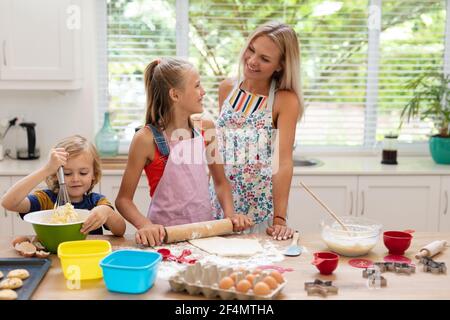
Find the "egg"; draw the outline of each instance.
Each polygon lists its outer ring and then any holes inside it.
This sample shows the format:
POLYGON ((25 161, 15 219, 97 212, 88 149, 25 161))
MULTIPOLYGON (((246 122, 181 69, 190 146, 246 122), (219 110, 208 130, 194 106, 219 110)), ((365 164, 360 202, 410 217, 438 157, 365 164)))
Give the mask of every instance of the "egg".
POLYGON ((277 288, 278 287, 278 283, 276 279, 270 276, 266 276, 263 280, 264 282, 268 284, 268 285, 272 290, 277 288))
POLYGON ((256 283, 255 288, 254 286, 253 290, 256 295, 264 296, 270 294, 271 290, 268 284, 264 282, 260 281, 261 282, 256 283))
POLYGON ((251 289, 252 285, 249 281, 244 279, 244 280, 239 281, 239 282, 236 286, 236 291, 243 293, 247 293, 247 291, 251 289))
POLYGON ((219 283, 219 288, 227 290, 233 287, 234 286, 234 282, 232 278, 230 277, 225 277, 221 279, 219 283))
POLYGON ((234 284, 235 283, 237 282, 237 278, 238 272, 234 272, 232 273, 231 273, 229 277, 233 280, 234 284))
POLYGON ((281 273, 275 270, 271 272, 270 275, 272 277, 279 283, 280 283, 280 284, 284 282, 284 279, 281 273))
POLYGON ((253 274, 259 274, 263 271, 261 269, 257 268, 253 271, 253 274))
POLYGON ((252 274, 249 274, 245 277, 246 279, 247 280, 252 284, 253 287, 254 280, 256 276, 257 275, 252 274))

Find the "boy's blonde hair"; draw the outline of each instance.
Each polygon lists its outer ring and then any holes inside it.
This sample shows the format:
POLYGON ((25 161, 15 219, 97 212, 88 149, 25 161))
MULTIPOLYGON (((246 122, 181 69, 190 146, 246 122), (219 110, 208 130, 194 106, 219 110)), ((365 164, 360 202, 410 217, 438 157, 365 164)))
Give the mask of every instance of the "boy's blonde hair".
POLYGON ((281 54, 280 61, 281 71, 277 72, 274 72, 272 78, 276 80, 276 87, 277 89, 294 91, 293 92, 297 95, 300 106, 300 115, 303 114, 304 107, 303 98, 301 90, 300 69, 300 48, 297 36, 294 30, 289 26, 283 23, 272 21, 259 26, 249 37, 240 54, 239 65, 239 69, 240 79, 242 79, 242 71, 244 63, 244 55, 251 43, 257 38, 261 36, 266 36, 274 42, 279 49, 281 54))
POLYGON ((183 89, 185 85, 185 72, 194 66, 189 62, 181 59, 164 57, 153 61, 146 67, 144 75, 146 96, 147 96, 146 116, 145 125, 150 124, 160 129, 166 129, 168 124, 172 121, 173 117, 172 102, 168 91, 173 88, 179 89, 183 89))
MULTIPOLYGON (((57 145, 56 143, 55 148, 64 148, 67 153, 69 154, 68 158, 75 157, 84 152, 88 152, 92 155, 93 159, 94 178, 91 184, 91 186, 87 192, 90 193, 94 187, 100 180, 102 175, 101 168, 101 163, 99 155, 95 146, 85 138, 79 135, 74 135, 61 140, 57 145)), ((51 190, 55 193, 59 193, 59 183, 57 178, 56 173, 46 178, 46 182, 50 190, 51 190)))

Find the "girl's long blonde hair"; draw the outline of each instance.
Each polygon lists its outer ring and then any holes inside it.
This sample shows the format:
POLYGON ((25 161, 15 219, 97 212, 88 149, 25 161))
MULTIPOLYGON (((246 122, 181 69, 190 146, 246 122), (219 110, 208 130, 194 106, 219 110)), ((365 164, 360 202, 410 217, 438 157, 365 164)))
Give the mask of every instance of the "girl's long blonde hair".
POLYGON ((287 90, 292 91, 297 95, 301 109, 300 115, 302 115, 304 110, 303 95, 302 97, 300 74, 300 48, 297 36, 294 30, 289 26, 283 23, 272 21, 259 26, 248 38, 244 47, 240 54, 239 65, 239 69, 240 79, 242 79, 244 59, 244 55, 251 43, 257 38, 261 36, 266 36, 272 40, 280 50, 281 55, 280 62, 281 70, 278 72, 274 72, 272 78, 276 80, 276 88, 282 90, 287 90))
POLYGON ((168 124, 172 121, 173 117, 172 102, 169 93, 171 88, 182 89, 185 84, 185 72, 194 67, 191 63, 181 59, 164 57, 166 58, 157 59, 153 61, 146 67, 144 75, 145 88, 147 99, 146 114, 145 125, 150 124, 162 130, 166 129, 168 124))
MULTIPOLYGON (((62 140, 54 146, 57 148, 64 148, 67 153, 69 154, 68 158, 75 157, 84 152, 88 152, 92 155, 94 163, 93 162, 94 178, 89 189, 86 193, 90 193, 94 187, 101 179, 102 174, 101 169, 101 163, 99 155, 95 146, 85 138, 79 135, 73 135, 62 140)), ((46 182, 50 190, 51 190, 55 193, 59 193, 59 183, 57 178, 56 173, 46 178, 46 182)))

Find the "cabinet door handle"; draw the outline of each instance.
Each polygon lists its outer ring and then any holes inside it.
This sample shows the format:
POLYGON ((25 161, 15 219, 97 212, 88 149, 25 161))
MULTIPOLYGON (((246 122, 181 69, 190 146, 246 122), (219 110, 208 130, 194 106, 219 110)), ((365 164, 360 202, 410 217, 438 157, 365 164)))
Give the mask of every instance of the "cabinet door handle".
POLYGON ((446 189, 445 194, 446 203, 444 213, 445 216, 447 213, 449 201, 448 192, 446 189))
POLYGON ((360 215, 362 215, 360 216, 364 215, 365 203, 364 191, 362 191, 361 195, 362 203, 362 207, 360 215))
POLYGON ((2 48, 3 52, 3 60, 4 66, 7 66, 6 50, 6 40, 3 40, 2 48))
POLYGON ((350 202, 351 206, 350 208, 349 215, 352 215, 353 209, 353 191, 351 191, 350 194, 350 202))

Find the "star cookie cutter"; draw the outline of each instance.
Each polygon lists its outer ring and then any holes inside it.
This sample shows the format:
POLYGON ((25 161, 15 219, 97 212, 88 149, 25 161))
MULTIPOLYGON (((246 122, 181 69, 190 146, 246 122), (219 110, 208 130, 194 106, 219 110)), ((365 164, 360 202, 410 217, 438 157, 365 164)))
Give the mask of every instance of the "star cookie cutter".
POLYGON ((336 294, 338 293, 338 289, 337 287, 332 285, 332 281, 322 281, 316 278, 314 282, 305 282, 305 289, 308 293, 308 295, 320 295, 324 297, 325 297, 331 294, 336 294))

